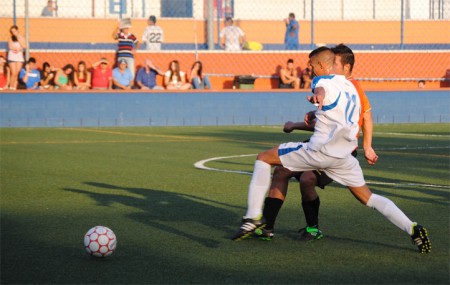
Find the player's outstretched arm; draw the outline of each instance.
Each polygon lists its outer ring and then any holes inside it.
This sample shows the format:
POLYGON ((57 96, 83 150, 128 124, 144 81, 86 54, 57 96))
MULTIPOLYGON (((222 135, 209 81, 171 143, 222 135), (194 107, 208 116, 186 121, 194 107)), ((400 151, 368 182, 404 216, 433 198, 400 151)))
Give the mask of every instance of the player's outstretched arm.
POLYGON ((373 165, 377 162, 378 158, 378 156, 372 147, 373 125, 372 114, 370 110, 363 114, 363 123, 362 127, 363 133, 363 148, 365 157, 369 165, 373 165))
POLYGON ((285 123, 283 128, 283 132, 287 133, 291 133, 294 130, 301 130, 310 131, 314 131, 314 126, 309 125, 304 122, 295 122, 289 121, 285 123))

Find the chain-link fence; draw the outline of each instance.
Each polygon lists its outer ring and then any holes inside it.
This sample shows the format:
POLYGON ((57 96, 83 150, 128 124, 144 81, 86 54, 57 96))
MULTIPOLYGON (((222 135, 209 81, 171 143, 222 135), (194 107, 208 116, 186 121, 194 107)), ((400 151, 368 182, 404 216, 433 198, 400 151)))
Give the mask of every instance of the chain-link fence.
POLYGON ((188 70, 196 59, 203 62, 204 72, 210 75, 216 88, 232 88, 230 79, 236 75, 248 74, 267 79, 266 86, 275 87, 279 72, 289 58, 293 58, 300 77, 306 67, 309 51, 317 46, 344 43, 355 51, 356 57, 354 76, 369 82, 388 82, 393 86, 405 82, 415 83, 422 78, 433 87, 445 87, 449 85, 447 79, 450 75, 450 0, 205 0, 53 0, 2 0, 2 8, 0 12, 0 51, 6 56, 10 36, 9 29, 14 23, 27 40, 27 56, 35 57, 40 67, 45 61, 57 67, 61 67, 68 63, 75 65, 81 60, 90 65, 102 57, 114 62, 117 44, 112 35, 118 24, 130 21, 131 31, 142 44, 135 56, 137 67, 143 64, 146 58, 150 58, 162 69, 167 69, 171 60, 178 59, 182 70, 188 70))

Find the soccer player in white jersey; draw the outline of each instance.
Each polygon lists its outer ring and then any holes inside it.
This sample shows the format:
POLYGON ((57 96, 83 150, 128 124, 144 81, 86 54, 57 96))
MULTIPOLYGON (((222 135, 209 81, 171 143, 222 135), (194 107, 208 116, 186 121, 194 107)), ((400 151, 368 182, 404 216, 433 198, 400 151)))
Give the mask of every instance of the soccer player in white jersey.
POLYGON ((248 208, 238 232, 231 238, 235 240, 241 240, 253 234, 256 229, 265 228, 265 223, 261 208, 271 181, 271 166, 280 165, 292 171, 303 171, 319 169, 323 171, 336 182, 346 186, 361 203, 375 209, 385 216, 390 222, 409 234, 421 253, 427 253, 431 251, 431 244, 426 229, 420 225, 411 221, 392 201, 382 196, 372 193, 366 184, 358 160, 350 154, 357 146, 356 134, 359 130, 358 123, 361 105, 355 86, 342 75, 329 75, 332 73, 335 55, 328 47, 321 47, 311 52, 310 57, 312 72, 318 76, 313 80, 312 88, 313 94, 311 101, 318 104, 314 133, 308 143, 284 143, 267 151, 258 154, 248 192, 248 208))
POLYGON ((163 30, 160 26, 156 25, 156 17, 153 15, 151 15, 148 20, 148 26, 145 28, 144 33, 142 39, 146 44, 146 49, 149 50, 155 50, 153 51, 161 50, 161 44, 164 40, 164 34, 163 30))

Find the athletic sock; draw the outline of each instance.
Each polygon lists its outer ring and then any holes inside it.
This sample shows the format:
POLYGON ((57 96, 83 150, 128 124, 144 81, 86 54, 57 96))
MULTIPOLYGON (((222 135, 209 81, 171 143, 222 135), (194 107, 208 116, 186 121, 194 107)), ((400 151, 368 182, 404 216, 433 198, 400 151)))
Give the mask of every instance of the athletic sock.
POLYGON ((275 227, 274 226, 278 213, 282 206, 284 201, 280 199, 276 198, 266 197, 263 211, 263 215, 266 221, 266 229, 271 230, 275 227))
POLYGON ((410 235, 412 235, 412 228, 414 224, 391 200, 382 196, 376 194, 372 194, 367 203, 367 207, 368 206, 375 209, 385 216, 389 221, 410 235))
POLYGON ((261 215, 265 197, 270 185, 271 175, 271 165, 267 163, 257 159, 254 166, 254 170, 250 184, 248 192, 248 205, 247 212, 244 218, 249 218, 253 219, 258 217, 261 215))
POLYGON ((319 214, 320 200, 318 196, 315 200, 309 201, 302 201, 302 206, 304 213, 306 221, 308 227, 318 227, 318 216, 319 214))

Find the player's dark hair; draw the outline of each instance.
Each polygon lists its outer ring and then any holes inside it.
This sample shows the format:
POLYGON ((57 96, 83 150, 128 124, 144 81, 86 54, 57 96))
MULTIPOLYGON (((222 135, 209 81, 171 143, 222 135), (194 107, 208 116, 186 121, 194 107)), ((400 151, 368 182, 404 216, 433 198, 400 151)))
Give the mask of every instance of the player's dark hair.
POLYGON ((36 59, 34 57, 30 57, 28 60, 28 63, 36 63, 36 59))
POLYGON ((294 60, 290 58, 291 59, 288 59, 287 63, 289 64, 290 63, 294 63, 294 60))
POLYGON ((325 51, 332 51, 331 49, 325 46, 323 46, 318 48, 317 48, 310 52, 309 57, 310 58, 311 58, 316 55, 325 51))
POLYGON ((343 44, 340 44, 330 49, 336 54, 334 55, 338 55, 341 57, 341 61, 342 65, 349 64, 350 66, 350 72, 352 71, 355 61, 355 59, 353 51, 347 46, 343 44))
POLYGON ((295 14, 293 13, 289 13, 289 17, 293 17, 291 18, 295 19, 295 14))

